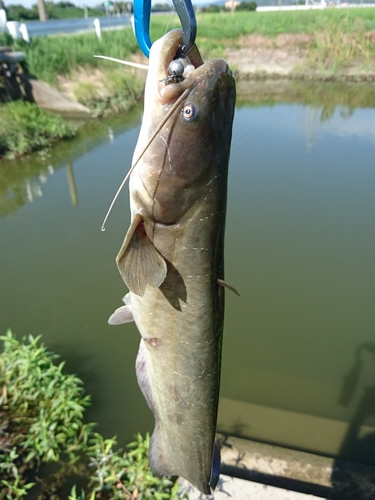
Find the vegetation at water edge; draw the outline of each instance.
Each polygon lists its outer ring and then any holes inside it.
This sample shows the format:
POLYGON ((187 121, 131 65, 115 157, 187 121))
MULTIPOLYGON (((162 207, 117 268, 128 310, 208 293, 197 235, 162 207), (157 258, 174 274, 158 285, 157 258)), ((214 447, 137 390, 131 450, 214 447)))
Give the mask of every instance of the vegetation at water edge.
POLYGON ((4 104, 0 106, 0 156, 5 155, 12 158, 22 154, 50 146, 51 142, 55 140, 69 138, 75 136, 75 129, 66 123, 60 116, 39 108, 35 104, 19 101, 15 101, 4 104))
MULTIPOLYGON (((68 496, 69 500, 122 499, 152 500, 177 499, 178 484, 167 478, 160 479, 153 476, 149 468, 147 456, 149 437, 137 436, 135 441, 127 446, 127 450, 117 449, 116 438, 106 439, 94 430, 95 424, 85 422, 84 413, 90 403, 90 397, 85 395, 82 382, 77 376, 64 373, 64 363, 55 364, 58 356, 50 351, 41 343, 39 337, 28 336, 18 341, 9 330, 6 336, 0 337, 5 346, 0 354, 0 500, 23 499, 33 490, 40 500, 53 498, 58 499, 57 490, 73 477, 84 479, 86 484, 84 489, 73 486, 68 496), (54 470, 46 475, 41 472, 42 464, 55 464, 54 470)), ((66 500, 67 495, 60 497, 66 500)))

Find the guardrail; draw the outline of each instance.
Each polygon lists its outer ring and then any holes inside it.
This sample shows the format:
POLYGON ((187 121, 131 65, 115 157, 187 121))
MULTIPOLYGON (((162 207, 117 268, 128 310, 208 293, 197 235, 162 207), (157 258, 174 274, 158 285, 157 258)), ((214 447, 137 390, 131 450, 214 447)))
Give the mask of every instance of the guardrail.
POLYGON ((9 31, 13 38, 22 38, 28 41, 32 37, 56 34, 71 33, 86 31, 96 31, 98 34, 98 25, 101 30, 115 29, 131 25, 131 16, 115 16, 96 18, 62 19, 42 21, 28 21, 24 23, 13 21, 6 22, 5 10, 0 9, 0 31, 9 31))

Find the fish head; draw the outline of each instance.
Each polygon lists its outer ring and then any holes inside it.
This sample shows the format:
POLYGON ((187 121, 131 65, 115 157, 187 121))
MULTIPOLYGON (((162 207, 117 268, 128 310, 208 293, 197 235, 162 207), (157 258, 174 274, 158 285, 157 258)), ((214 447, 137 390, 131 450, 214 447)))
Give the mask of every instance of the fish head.
MULTIPOLYGON (((137 163, 132 174, 130 187, 134 211, 139 211, 140 206, 146 218, 162 224, 174 224, 186 217, 190 208, 204 196, 209 182, 218 176, 226 177, 230 147, 235 99, 235 86, 233 74, 224 59, 214 59, 204 64, 195 44, 185 58, 178 58, 179 47, 182 43, 182 29, 172 31, 154 43, 151 49, 148 75, 145 90, 145 104, 143 121, 138 143, 134 154, 133 165, 137 163), (184 75, 175 77, 170 75, 170 69, 175 64, 184 66, 184 75)), ((226 182, 223 182, 223 197, 226 190, 226 182)))

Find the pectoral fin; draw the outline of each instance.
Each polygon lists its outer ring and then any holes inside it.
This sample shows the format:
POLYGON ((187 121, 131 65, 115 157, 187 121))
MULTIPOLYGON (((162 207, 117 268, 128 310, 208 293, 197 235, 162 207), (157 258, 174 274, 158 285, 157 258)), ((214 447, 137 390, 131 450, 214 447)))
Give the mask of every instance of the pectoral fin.
POLYGON ((167 273, 167 268, 166 261, 156 249, 151 241, 147 236, 143 219, 138 213, 134 218, 126 236, 122 247, 117 257, 117 265, 120 273, 125 283, 132 292, 141 296, 145 293, 146 285, 157 288, 163 283, 167 273))

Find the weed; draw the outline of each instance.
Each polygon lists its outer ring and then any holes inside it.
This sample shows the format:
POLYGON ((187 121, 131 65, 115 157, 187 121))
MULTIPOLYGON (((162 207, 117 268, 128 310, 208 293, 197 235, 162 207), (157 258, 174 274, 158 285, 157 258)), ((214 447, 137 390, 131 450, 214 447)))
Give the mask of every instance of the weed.
POLYGON ((59 481, 73 472, 88 476, 87 492, 77 493, 77 487, 72 487, 69 500, 122 499, 152 500, 177 499, 178 483, 168 478, 159 479, 153 476, 149 468, 147 455, 149 443, 149 435, 144 438, 138 434, 135 441, 128 446, 126 451, 116 448, 116 438, 106 439, 99 433, 94 432, 94 424, 84 422, 84 411, 90 404, 90 397, 84 394, 82 381, 74 375, 63 373, 64 363, 55 364, 58 356, 49 351, 39 342, 40 338, 29 336, 19 341, 9 331, 6 336, 0 337, 5 346, 0 356, 0 415, 2 422, 0 429, 0 499, 23 499, 35 484, 29 479, 31 471, 39 470, 42 463, 60 463, 59 481))
POLYGON ((355 18, 354 23, 347 17, 339 24, 331 20, 323 30, 315 34, 314 40, 310 47, 307 58, 307 66, 318 69, 321 73, 328 72, 335 74, 354 65, 364 65, 373 60, 375 53, 375 46, 365 29, 364 19, 359 18, 355 18))

